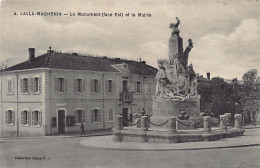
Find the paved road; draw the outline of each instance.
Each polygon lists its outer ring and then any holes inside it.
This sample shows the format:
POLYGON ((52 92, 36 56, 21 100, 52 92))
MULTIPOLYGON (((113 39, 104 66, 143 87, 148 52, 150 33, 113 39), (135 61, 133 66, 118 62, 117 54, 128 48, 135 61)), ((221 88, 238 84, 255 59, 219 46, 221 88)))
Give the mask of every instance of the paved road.
MULTIPOLYGON (((0 167, 58 167, 106 167, 110 168, 123 167, 134 167, 138 168, 147 167, 154 167, 159 168, 163 167, 180 168, 246 168, 260 168, 260 146, 256 146, 232 148, 213 149, 174 151, 137 151, 115 150, 108 150, 92 148, 80 145, 79 141, 90 137, 63 138, 57 137, 52 138, 34 139, 9 139, 6 141, 0 141, 0 167)), ((260 129, 249 130, 249 134, 245 134, 245 136, 252 136, 254 139, 254 131, 259 133, 260 129)))

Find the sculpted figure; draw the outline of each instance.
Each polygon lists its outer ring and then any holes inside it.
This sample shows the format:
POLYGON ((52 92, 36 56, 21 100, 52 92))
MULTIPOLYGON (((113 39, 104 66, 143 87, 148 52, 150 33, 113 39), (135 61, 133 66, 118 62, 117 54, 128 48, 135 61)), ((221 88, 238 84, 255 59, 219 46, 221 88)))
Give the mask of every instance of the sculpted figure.
POLYGON ((165 93, 165 88, 167 80, 167 77, 163 66, 163 62, 159 60, 158 61, 158 71, 155 78, 157 82, 156 89, 156 94, 154 95, 160 95, 165 93))
POLYGON ((171 30, 172 28, 172 35, 175 34, 179 35, 179 31, 180 32, 178 28, 179 23, 180 25, 180 19, 179 21, 178 17, 176 17, 177 22, 175 23, 171 23, 169 27, 171 30))
POLYGON ((178 77, 179 63, 179 59, 177 58, 175 58, 173 62, 173 65, 172 63, 166 71, 166 74, 168 79, 171 83, 172 84, 178 83, 179 81, 178 77))
POLYGON ((183 66, 186 67, 187 65, 189 53, 193 47, 193 43, 191 39, 188 39, 189 44, 188 45, 183 53, 182 57, 180 57, 180 60, 183 66))

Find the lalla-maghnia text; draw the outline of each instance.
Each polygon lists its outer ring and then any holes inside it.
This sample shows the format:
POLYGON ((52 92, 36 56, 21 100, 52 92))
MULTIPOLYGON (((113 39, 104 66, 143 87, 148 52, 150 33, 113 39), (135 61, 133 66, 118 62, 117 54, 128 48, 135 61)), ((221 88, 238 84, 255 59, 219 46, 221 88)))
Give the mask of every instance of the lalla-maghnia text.
POLYGON ((14 12, 14 15, 27 16, 62 16, 62 13, 60 12, 14 12))
POLYGON ((27 156, 15 156, 15 159, 20 160, 50 160, 50 158, 48 157, 39 157, 35 156, 31 157, 27 156))

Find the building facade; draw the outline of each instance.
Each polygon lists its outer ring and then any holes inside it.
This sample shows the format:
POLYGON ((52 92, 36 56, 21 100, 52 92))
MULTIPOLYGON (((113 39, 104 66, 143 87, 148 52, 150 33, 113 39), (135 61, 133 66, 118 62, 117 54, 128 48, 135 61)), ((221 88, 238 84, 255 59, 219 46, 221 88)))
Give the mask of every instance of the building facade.
POLYGON ((141 113, 143 108, 147 113, 152 113, 152 98, 155 92, 155 81, 154 76, 158 70, 142 62, 124 60, 117 58, 113 59, 105 57, 101 57, 81 56, 75 53, 71 54, 59 53, 49 50, 47 53, 37 57, 34 56, 34 48, 29 48, 29 60, 1 71, 1 80, 0 84, 1 92, 1 116, 1 137, 14 136, 36 136, 79 133, 82 122, 86 131, 107 130, 113 128, 114 117, 117 113, 123 115, 125 127, 131 119, 134 113, 141 113))

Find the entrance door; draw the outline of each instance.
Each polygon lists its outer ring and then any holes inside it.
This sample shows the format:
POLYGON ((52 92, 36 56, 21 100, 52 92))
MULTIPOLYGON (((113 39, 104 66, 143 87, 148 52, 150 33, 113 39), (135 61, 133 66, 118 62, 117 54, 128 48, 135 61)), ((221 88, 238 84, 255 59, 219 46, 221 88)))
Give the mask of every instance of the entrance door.
POLYGON ((58 134, 64 134, 65 132, 65 110, 59 110, 58 113, 58 134))
POLYGON ((128 126, 128 108, 124 108, 122 109, 123 121, 123 126, 128 126))

